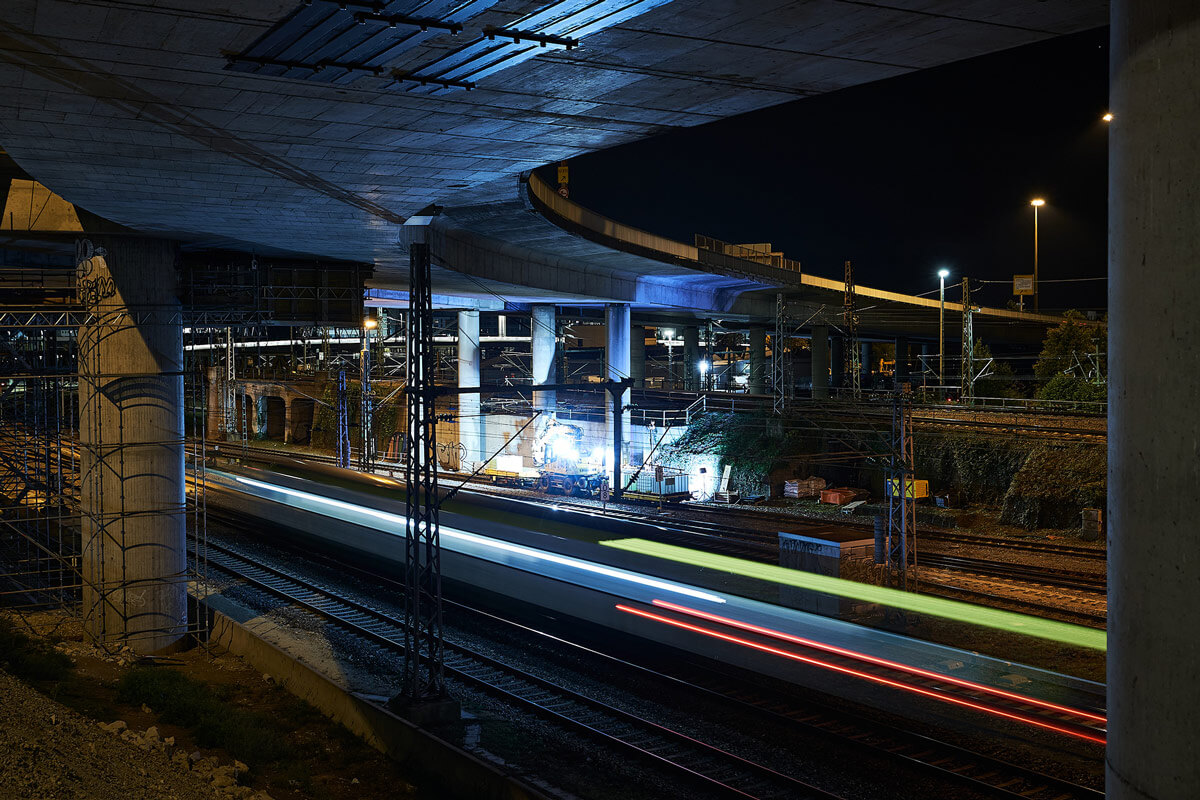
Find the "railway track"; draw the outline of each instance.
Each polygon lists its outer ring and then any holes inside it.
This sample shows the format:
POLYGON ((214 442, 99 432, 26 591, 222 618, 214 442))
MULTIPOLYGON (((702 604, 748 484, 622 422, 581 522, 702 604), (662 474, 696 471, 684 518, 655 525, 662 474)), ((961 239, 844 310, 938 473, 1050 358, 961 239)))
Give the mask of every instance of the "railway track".
MULTIPOLYGON (((669 770, 711 796, 750 798, 813 798, 817 800, 841 800, 839 796, 588 696, 506 664, 460 644, 445 641, 445 671, 449 677, 480 689, 517 707, 669 770)), ((388 614, 352 600, 294 574, 255 561, 210 539, 207 544, 208 568, 216 567, 230 576, 306 610, 361 639, 403 655, 404 623, 388 614)))
POLYGON ((919 560, 920 566, 1008 579, 1083 592, 1107 593, 1107 581, 1105 576, 1092 573, 1027 566, 1008 562, 963 557, 934 553, 920 553, 919 560))
MULTIPOLYGON (((941 541, 1035 552, 1097 560, 1107 560, 1106 549, 1074 545, 974 535, 929 528, 918 528, 918 534, 923 540, 941 541)), ((762 511, 746 511, 723 508, 718 506, 703 505, 703 512, 745 518, 750 514, 754 515, 752 519, 764 518, 790 525, 833 525, 845 527, 873 529, 873 522, 858 521, 851 518, 827 522, 792 515, 762 511)))
POLYGON ((984 592, 971 588, 935 581, 926 576, 922 576, 919 581, 919 591, 923 594, 928 594, 952 599, 1010 608, 1019 611, 1103 629, 1107 627, 1107 615, 1069 609, 1019 598, 984 592))
MULTIPOLYGON (((646 523, 654 527, 653 539, 665 542, 764 563, 779 564, 778 534, 732 526, 726 523, 674 515, 650 514, 619 508, 609 508, 603 512, 604 518, 646 523)), ((1106 593, 1106 578, 1092 573, 1030 566, 995 560, 922 552, 918 558, 921 566, 999 578, 1088 593, 1106 593)), ((1066 555, 1086 554, 1093 559, 1095 551, 1084 547, 1038 543, 1018 543, 1019 549, 1066 555)), ((767 512, 752 512, 792 528, 827 529, 830 525, 767 512)), ((601 512, 593 505, 573 501, 566 497, 554 496, 553 502, 557 506, 596 515, 601 512)), ((980 543, 975 537, 920 530, 919 537, 948 541, 980 543)), ((472 491, 488 495, 512 498, 514 494, 472 486, 472 491)), ((258 455, 280 455, 277 451, 264 448, 246 448, 246 452, 258 455)), ((1023 601, 1031 611, 1055 608, 1023 601)), ((705 512, 732 513, 725 510, 705 507, 705 512)), ((1007 541, 992 538, 987 544, 1007 541)), ((856 529, 868 526, 848 524, 856 529)), ((988 595, 976 592, 981 599, 988 595)), ((838 520, 837 525, 849 525, 838 520)))
MULTIPOLYGON (((672 662, 673 669, 653 669, 562 640, 487 612, 448 601, 446 606, 484 618, 491 627, 502 626, 555 641, 602 662, 608 675, 613 669, 628 670, 652 680, 664 681, 718 702, 781 724, 793 725, 824 736, 831 736, 857 748, 893 759, 947 781, 996 798, 1032 800, 1095 800, 1104 796, 1102 792, 891 725, 856 715, 845 709, 828 707, 807 697, 802 701, 766 692, 746 682, 713 673, 701 673, 696 666, 672 662)), ((398 622, 376 610, 338 598, 353 613, 379 620, 390 628, 364 637, 400 652, 396 642, 404 639, 398 622)), ((218 544, 218 548, 233 554, 243 563, 267 571, 267 587, 283 578, 299 588, 267 589, 270 593, 296 603, 291 594, 302 595, 306 582, 282 571, 257 563, 218 544)), ((402 585, 392 579, 332 557, 317 555, 315 560, 335 569, 378 582, 394 590, 402 585)), ((826 793, 808 794, 791 793, 778 796, 795 797, 833 797, 826 793)), ((316 612, 329 620, 328 608, 316 612)), ((777 796, 743 792, 740 796, 777 796)), ((315 554, 305 551, 305 558, 313 558, 315 554)), ((308 607, 301 595, 299 604, 308 607)), ((682 768, 700 772, 690 765, 682 768)), ((648 722, 655 731, 660 727, 648 722)))

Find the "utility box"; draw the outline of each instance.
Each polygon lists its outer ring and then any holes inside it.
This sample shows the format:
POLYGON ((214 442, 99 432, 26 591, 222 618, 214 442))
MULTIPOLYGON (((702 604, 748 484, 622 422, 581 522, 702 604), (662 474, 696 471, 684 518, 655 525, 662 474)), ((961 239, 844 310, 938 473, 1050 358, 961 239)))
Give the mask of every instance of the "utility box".
MULTIPOLYGON (((929 484, 927 480, 913 480, 906 481, 906 495, 908 499, 924 499, 930 497, 929 484)), ((892 478, 887 480, 887 493, 889 497, 900 497, 899 491, 900 479, 896 478, 892 478)))
MULTIPOLYGON (((852 558, 871 558, 875 541, 870 533, 830 528, 826 529, 808 530, 804 532, 778 532, 780 567, 835 577, 842 577, 842 560, 852 558)), ((839 596, 788 586, 780 586, 780 604, 790 607, 837 618, 852 611, 852 602, 839 596)))
POLYGON ((1093 508, 1084 508, 1082 512, 1081 538, 1086 541, 1097 541, 1105 534, 1105 524, 1104 520, 1103 509, 1093 508))

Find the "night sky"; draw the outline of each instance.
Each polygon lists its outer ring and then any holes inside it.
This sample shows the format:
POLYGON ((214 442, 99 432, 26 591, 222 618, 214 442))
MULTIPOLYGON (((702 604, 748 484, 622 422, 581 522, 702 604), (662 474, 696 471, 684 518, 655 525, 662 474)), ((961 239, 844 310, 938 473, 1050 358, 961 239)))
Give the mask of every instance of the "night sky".
MULTIPOLYGON (((571 198, 603 214, 650 231, 689 242, 697 231, 731 242, 771 242, 810 273, 841 279, 844 259, 854 261, 857 283, 913 293, 936 289, 938 266, 949 267, 952 280, 1010 280, 1013 273, 1033 273, 1033 196, 1043 196, 1048 203, 1038 212, 1043 309, 1105 307, 1105 282, 1048 283, 1052 280, 1106 275, 1107 132, 1100 117, 1108 108, 1108 31, 1096 30, 779 106, 574 159, 571 163, 571 198)), ((986 285, 972 295, 977 304, 1004 305, 1011 297, 1011 285, 986 285)))

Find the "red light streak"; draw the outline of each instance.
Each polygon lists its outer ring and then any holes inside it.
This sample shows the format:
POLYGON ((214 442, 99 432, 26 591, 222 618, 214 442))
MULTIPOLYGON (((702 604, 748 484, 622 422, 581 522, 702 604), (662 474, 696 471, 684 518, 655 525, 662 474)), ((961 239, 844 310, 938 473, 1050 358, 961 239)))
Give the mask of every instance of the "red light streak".
POLYGON ((888 660, 821 642, 804 638, 711 613, 689 608, 666 601, 655 599, 653 605, 722 624, 790 642, 932 679, 960 686, 1025 704, 1038 706, 1061 713, 1095 722, 1104 725, 1107 721, 1105 716, 1010 692, 997 688, 888 660))
POLYGON ((780 649, 621 604, 617 604, 616 608, 621 611, 710 637, 729 642, 785 658, 819 667, 893 688, 899 689, 940 701, 979 711, 1105 745, 1105 739, 1023 715, 993 708, 963 699, 830 663, 789 651, 780 649))

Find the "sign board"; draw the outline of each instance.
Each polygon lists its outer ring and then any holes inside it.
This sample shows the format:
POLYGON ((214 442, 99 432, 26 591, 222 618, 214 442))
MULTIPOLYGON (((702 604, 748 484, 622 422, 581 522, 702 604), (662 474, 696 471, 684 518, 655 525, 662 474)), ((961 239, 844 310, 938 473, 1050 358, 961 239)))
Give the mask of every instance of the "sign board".
POLYGON ((1013 275, 1013 294, 1019 296, 1031 296, 1035 294, 1034 279, 1034 275, 1013 275))
POLYGON ((557 193, 564 198, 568 198, 569 194, 568 190, 566 186, 560 186, 557 193))
POLYGON ((605 504, 609 502, 611 494, 609 484, 607 480, 605 480, 600 483, 599 492, 601 501, 605 504))
POLYGON ((568 167, 565 162, 558 164, 557 171, 557 182, 564 185, 568 183, 569 172, 568 167))
POLYGON ((655 468, 655 481, 661 483, 664 478, 664 467, 658 464, 655 468))

